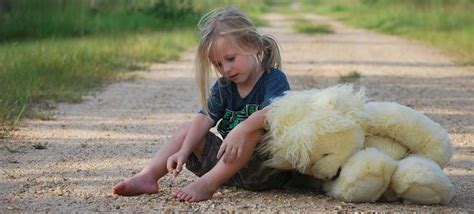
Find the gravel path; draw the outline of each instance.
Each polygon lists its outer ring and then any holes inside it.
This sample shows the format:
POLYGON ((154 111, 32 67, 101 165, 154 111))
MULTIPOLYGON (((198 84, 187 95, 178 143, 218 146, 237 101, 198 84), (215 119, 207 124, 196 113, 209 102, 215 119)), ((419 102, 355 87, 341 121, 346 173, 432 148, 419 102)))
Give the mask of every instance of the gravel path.
POLYGON ((178 177, 166 176, 160 182, 161 194, 132 197, 118 197, 110 195, 110 189, 116 182, 137 172, 150 160, 153 155, 170 137, 170 133, 182 122, 190 119, 199 108, 192 70, 192 51, 185 53, 180 61, 153 65, 149 71, 134 73, 139 77, 133 81, 124 81, 113 84, 87 97, 79 104, 58 104, 49 120, 25 119, 12 134, 12 138, 1 140, 0 161, 2 166, 0 186, 0 212, 11 211, 139 211, 143 212, 156 211, 275 211, 294 212, 335 211, 373 211, 474 212, 473 158, 474 120, 474 67, 458 66, 439 51, 411 41, 348 27, 330 19, 313 15, 305 15, 306 19, 329 24, 336 30, 335 34, 318 36, 295 33, 291 28, 291 20, 279 14, 269 14, 270 27, 261 28, 263 32, 272 34, 282 43, 284 67, 294 89, 323 88, 336 84, 340 76, 355 70, 363 76, 354 84, 358 87, 364 86, 369 97, 378 101, 393 101, 410 106, 426 114, 447 129, 452 140, 455 151, 450 163, 444 170, 455 184, 456 195, 448 206, 420 206, 397 203, 354 204, 341 202, 316 193, 300 191, 281 191, 253 192, 232 188, 221 188, 211 201, 196 203, 179 202, 170 197, 171 191, 196 179, 191 173, 185 172, 178 177))

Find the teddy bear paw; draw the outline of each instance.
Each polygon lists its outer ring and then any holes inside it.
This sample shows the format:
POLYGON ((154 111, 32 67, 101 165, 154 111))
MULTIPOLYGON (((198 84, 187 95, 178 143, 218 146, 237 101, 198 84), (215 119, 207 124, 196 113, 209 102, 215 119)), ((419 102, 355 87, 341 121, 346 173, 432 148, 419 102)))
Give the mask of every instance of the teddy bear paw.
POLYGON ((397 167, 397 162, 386 154, 374 148, 368 148, 358 152, 349 158, 349 159, 343 167, 339 176, 335 181, 325 183, 324 188, 328 195, 346 202, 375 202, 380 196, 389 186, 391 177, 397 167))
POLYGON ((424 204, 447 204, 453 196, 454 192, 454 187, 452 183, 439 166, 434 161, 418 156, 411 156, 404 159, 399 162, 399 166, 392 177, 391 187, 399 197, 403 199, 405 203, 424 204))

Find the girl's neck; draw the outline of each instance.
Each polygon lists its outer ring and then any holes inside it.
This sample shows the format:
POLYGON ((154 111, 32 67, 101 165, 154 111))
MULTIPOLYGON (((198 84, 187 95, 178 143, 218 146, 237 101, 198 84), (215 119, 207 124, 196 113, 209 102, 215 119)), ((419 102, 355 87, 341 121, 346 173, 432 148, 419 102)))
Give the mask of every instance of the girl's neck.
POLYGON ((259 67, 255 73, 254 73, 249 80, 244 83, 238 84, 236 84, 237 89, 239 94, 241 98, 245 98, 252 90, 255 85, 263 74, 263 68, 259 67))

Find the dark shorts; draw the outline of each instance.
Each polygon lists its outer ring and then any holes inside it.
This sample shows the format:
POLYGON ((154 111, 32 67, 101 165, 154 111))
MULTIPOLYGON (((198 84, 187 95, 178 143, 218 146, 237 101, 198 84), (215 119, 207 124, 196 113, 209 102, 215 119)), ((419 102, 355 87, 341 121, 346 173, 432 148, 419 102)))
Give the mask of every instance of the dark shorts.
MULTIPOLYGON (((296 179, 307 178, 312 179, 312 176, 306 176, 290 171, 271 168, 264 166, 263 161, 268 160, 268 156, 255 152, 246 167, 243 168, 227 181, 224 185, 229 186, 234 186, 250 190, 265 190, 286 188, 289 183, 293 183, 295 177, 299 177, 296 179)), ((219 149, 222 143, 222 139, 218 137, 213 133, 209 132, 206 137, 205 143, 201 160, 193 153, 188 158, 186 164, 186 168, 195 174, 200 177, 212 169, 219 161, 216 157, 219 149)))

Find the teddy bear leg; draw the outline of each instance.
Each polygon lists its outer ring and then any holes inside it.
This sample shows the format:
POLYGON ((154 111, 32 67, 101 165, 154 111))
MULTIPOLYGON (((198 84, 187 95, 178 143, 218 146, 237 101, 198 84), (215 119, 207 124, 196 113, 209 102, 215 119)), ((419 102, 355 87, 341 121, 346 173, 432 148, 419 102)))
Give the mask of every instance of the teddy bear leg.
POLYGON ((393 202, 399 200, 399 199, 397 195, 393 189, 392 190, 389 184, 389 187, 387 189, 381 196, 377 201, 380 202, 393 202))
POLYGON ((454 192, 454 187, 452 183, 442 170, 434 161, 418 156, 411 156, 400 161, 399 166, 392 177, 391 188, 395 191, 397 195, 403 199, 405 203, 424 204, 447 204, 453 196, 454 192))
POLYGON ((358 152, 349 158, 343 167, 338 178, 334 181, 325 183, 323 188, 327 193, 328 195, 346 202, 375 202, 386 190, 390 183, 390 180, 397 167, 397 162, 386 154, 374 148, 367 148, 358 152))

